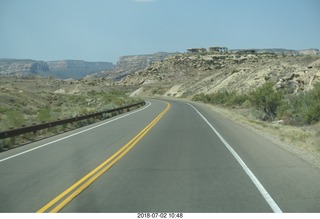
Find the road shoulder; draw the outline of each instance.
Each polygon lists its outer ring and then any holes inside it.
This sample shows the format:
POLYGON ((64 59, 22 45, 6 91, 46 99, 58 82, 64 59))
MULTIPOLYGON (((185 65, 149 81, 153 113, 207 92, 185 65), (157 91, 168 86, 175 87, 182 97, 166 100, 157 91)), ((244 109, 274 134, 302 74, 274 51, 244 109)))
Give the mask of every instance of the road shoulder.
POLYGON ((274 123, 270 123, 247 117, 242 115, 235 110, 203 103, 188 101, 200 106, 208 108, 213 111, 217 113, 223 117, 232 121, 244 127, 268 140, 272 142, 278 146, 294 154, 300 158, 313 165, 320 168, 320 152, 317 148, 310 146, 310 141, 315 141, 315 134, 310 130, 298 127, 288 126, 283 125, 274 123), (294 139, 289 139, 290 135, 291 137, 296 138, 302 137, 303 139, 298 139, 295 143, 294 139), (305 144, 302 140, 305 139, 305 144))
MULTIPOLYGON (((190 99, 178 98, 173 98, 163 98, 165 99, 169 99, 191 103, 198 106, 207 108, 223 117, 232 121, 261 136, 266 139, 289 152, 304 160, 315 167, 320 168, 320 147, 316 145, 320 140, 319 133, 320 135, 320 130, 313 130, 313 127, 300 127, 288 126, 276 123, 265 122, 254 118, 247 115, 242 115, 241 110, 235 109, 230 109, 226 107, 216 106, 214 105, 191 101, 190 99)), ((320 124, 315 125, 320 129, 320 124)))

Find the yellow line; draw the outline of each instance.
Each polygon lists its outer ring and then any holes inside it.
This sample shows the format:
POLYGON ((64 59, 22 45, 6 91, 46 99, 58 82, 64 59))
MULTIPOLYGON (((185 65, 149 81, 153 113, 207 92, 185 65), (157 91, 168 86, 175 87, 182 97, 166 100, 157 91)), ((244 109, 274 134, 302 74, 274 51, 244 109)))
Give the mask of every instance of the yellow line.
POLYGON ((125 145, 109 158, 89 173, 71 186, 66 190, 52 200, 47 204, 37 211, 38 213, 42 213, 46 211, 58 202, 68 194, 74 190, 69 196, 60 202, 57 206, 53 208, 50 212, 57 212, 61 210, 65 206, 74 198, 78 195, 97 179, 105 172, 109 169, 118 161, 133 147, 142 139, 170 108, 170 104, 167 102, 167 107, 146 127, 138 134, 133 138, 125 145))

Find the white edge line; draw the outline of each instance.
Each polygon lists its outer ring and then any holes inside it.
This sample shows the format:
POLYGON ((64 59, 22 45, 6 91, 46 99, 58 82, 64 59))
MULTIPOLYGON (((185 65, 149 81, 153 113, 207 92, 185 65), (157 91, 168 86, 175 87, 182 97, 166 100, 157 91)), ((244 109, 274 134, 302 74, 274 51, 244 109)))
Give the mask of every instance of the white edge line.
POLYGON ((131 112, 113 119, 100 124, 86 129, 75 133, 64 137, 47 143, 41 145, 31 149, 25 151, 8 157, 1 160, 0 159, 0 163, 13 158, 30 152, 37 149, 47 146, 52 144, 66 139, 80 134, 88 131, 99 127, 115 121, 123 118, 133 114, 141 111, 151 106, 151 103, 147 101, 146 100, 147 105, 144 107, 135 111, 131 112))
POLYGON ((231 153, 235 158, 247 174, 260 192, 273 211, 273 212, 278 213, 282 213, 282 211, 270 195, 264 187, 257 178, 248 167, 240 157, 235 151, 220 134, 209 122, 194 106, 189 103, 188 103, 202 118, 209 126, 215 133, 220 139, 231 153))

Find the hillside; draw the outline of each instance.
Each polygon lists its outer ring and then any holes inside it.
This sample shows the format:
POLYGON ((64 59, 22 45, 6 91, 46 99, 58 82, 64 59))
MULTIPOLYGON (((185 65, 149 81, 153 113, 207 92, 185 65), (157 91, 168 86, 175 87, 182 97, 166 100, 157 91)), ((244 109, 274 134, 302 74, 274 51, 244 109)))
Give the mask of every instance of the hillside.
POLYGON ((71 78, 75 79, 79 79, 86 76, 86 75, 94 73, 98 71, 104 70, 108 70, 113 69, 114 65, 110 62, 88 62, 80 60, 71 60, 49 61, 41 61, 26 59, 25 60, 19 59, 0 59, 0 75, 23 76, 33 75, 50 76, 62 79, 71 78))
POLYGON ((294 92, 311 89, 314 83, 320 80, 320 55, 317 53, 310 55, 304 55, 300 53, 277 52, 248 50, 238 50, 240 51, 217 52, 212 51, 198 52, 189 52, 166 57, 163 61, 154 63, 145 68, 123 78, 119 83, 125 85, 139 85, 140 89, 133 94, 151 95, 155 94, 167 96, 184 97, 191 97, 196 94, 201 93, 211 93, 223 90, 234 91, 241 93, 246 93, 254 90, 266 82, 269 81, 273 83, 277 89, 285 89, 294 92))
MULTIPOLYGON (((22 125, 29 125, 35 122, 47 121, 105 109, 132 101, 128 96, 154 96, 181 97, 215 105, 230 106, 233 115, 242 116, 241 121, 257 129, 265 131, 265 127, 269 127, 273 135, 279 134, 279 139, 285 139, 287 143, 306 147, 313 151, 320 151, 318 146, 320 129, 319 99, 320 81, 320 56, 318 50, 289 51, 281 49, 251 50, 216 51, 217 46, 210 49, 189 49, 187 53, 175 54, 158 54, 157 58, 151 59, 149 55, 121 57, 115 68, 110 71, 104 71, 76 80, 71 79, 63 80, 51 77, 41 77, 38 73, 49 73, 53 68, 57 73, 63 69, 73 69, 72 63, 80 69, 85 67, 82 62, 68 62, 64 61, 50 62, 27 60, 2 60, 0 73, 11 76, 0 76, 0 129, 5 130, 11 127, 18 127, 22 125), (273 110, 269 116, 264 109, 257 108, 253 99, 248 97, 247 93, 254 92, 265 86, 266 82, 271 82, 272 88, 256 97, 257 101, 268 95, 278 98, 276 103, 279 111, 273 110), (279 125, 290 125, 301 126, 294 129, 279 125), (280 97, 276 94, 286 94, 280 97)), ((229 118, 230 112, 226 113, 222 110, 229 118)))
POLYGON ((314 163, 319 163, 320 119, 320 56, 318 50, 291 51, 285 50, 244 50, 221 52, 202 50, 188 50, 196 51, 170 56, 161 62, 155 63, 122 79, 118 84, 140 86, 137 90, 131 93, 131 96, 155 96, 176 97, 206 103, 209 108, 234 121, 275 142, 290 151, 314 163))
POLYGON ((21 127, 21 125, 30 125, 35 122, 35 123, 60 119, 100 110, 104 110, 119 106, 134 100, 125 94, 135 89, 128 86, 124 87, 120 86, 114 86, 112 81, 102 78, 96 79, 64 80, 48 77, 34 76, 0 76, 0 130, 6 130, 12 127, 21 127))

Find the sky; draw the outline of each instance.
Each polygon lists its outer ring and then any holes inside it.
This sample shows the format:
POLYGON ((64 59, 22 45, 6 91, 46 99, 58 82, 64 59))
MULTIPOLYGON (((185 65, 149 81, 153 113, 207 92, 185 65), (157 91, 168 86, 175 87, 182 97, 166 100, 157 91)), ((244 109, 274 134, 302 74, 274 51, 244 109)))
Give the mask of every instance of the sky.
POLYGON ((231 49, 274 48, 297 49, 320 48, 320 0, 0 0, 0 58, 32 59, 48 61, 69 59, 74 60, 97 61, 108 61, 116 63, 120 56, 130 55, 149 54, 157 52, 184 52, 189 48, 206 48, 214 46, 223 46, 231 49))

